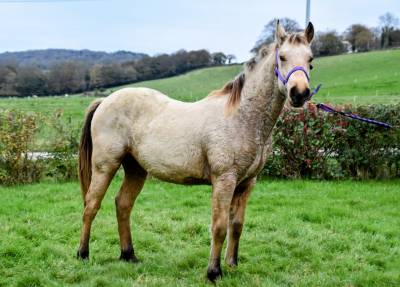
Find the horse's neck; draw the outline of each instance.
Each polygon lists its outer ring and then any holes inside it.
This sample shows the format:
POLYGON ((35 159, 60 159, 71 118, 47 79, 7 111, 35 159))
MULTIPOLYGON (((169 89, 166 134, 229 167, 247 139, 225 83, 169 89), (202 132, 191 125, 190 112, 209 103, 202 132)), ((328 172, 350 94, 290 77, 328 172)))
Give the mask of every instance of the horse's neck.
POLYGON ((278 83, 274 73, 274 58, 272 54, 263 66, 257 67, 257 69, 248 77, 242 91, 242 99, 239 111, 241 120, 244 124, 248 125, 248 129, 255 131, 258 135, 261 141, 266 142, 283 108, 285 101, 285 96, 278 90, 278 83))

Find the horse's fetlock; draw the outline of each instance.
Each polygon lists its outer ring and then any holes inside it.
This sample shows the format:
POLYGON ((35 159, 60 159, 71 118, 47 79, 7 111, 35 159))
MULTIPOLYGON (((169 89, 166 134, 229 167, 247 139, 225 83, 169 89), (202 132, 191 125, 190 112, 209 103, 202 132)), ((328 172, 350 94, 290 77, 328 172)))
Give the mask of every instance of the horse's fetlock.
POLYGON ((212 266, 208 267, 207 272, 207 276, 210 281, 214 283, 216 280, 222 278, 222 271, 219 264, 215 266, 212 266))
POLYGON ((78 259, 87 260, 89 257, 89 250, 87 249, 79 249, 77 253, 77 257, 78 259))
POLYGON ((135 256, 133 247, 130 247, 126 249, 121 249, 120 261, 121 260, 135 263, 139 262, 139 261, 136 256, 135 256))

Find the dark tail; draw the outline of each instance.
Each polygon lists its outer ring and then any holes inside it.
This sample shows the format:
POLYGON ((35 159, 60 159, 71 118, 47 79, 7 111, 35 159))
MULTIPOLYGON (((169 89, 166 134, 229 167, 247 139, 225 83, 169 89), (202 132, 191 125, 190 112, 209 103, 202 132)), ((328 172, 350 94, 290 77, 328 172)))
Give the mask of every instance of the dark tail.
POLYGON ((85 203, 85 197, 87 192, 89 188, 90 183, 92 174, 92 166, 91 162, 93 146, 92 144, 91 129, 91 125, 94 113, 100 104, 102 100, 95 100, 89 107, 86 113, 85 121, 82 130, 79 149, 79 177, 81 189, 82 194, 84 203, 85 203))

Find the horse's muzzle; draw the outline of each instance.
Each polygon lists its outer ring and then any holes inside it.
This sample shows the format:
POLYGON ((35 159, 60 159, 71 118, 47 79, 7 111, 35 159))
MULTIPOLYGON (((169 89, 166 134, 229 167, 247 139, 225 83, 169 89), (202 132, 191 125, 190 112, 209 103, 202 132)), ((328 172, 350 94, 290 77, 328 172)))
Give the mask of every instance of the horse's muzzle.
POLYGON ((310 94, 311 92, 309 88, 308 87, 301 91, 296 87, 292 87, 290 90, 289 94, 291 101, 293 107, 302 107, 306 101, 310 98, 310 94))

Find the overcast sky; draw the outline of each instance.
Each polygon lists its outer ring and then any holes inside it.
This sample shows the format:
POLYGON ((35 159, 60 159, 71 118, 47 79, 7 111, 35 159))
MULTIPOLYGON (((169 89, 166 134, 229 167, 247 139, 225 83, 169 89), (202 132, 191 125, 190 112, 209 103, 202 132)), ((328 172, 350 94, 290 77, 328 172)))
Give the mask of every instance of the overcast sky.
MULTIPOLYGON (((151 55, 159 53, 170 53, 183 48, 187 50, 206 48, 211 52, 220 51, 235 54, 241 62, 249 57, 249 51, 257 40, 265 24, 274 17, 287 17, 295 19, 303 26, 305 21, 305 0, 163 0, 129 0, 53 0, 26 0, 8 1, 0 0, 0 52, 50 48, 86 49, 110 51, 125 50, 147 53, 151 55)), ((361 23, 372 27, 379 25, 378 17, 388 11, 400 18, 400 0, 311 0, 311 19, 318 31, 333 29, 341 32, 354 23, 361 23)))

